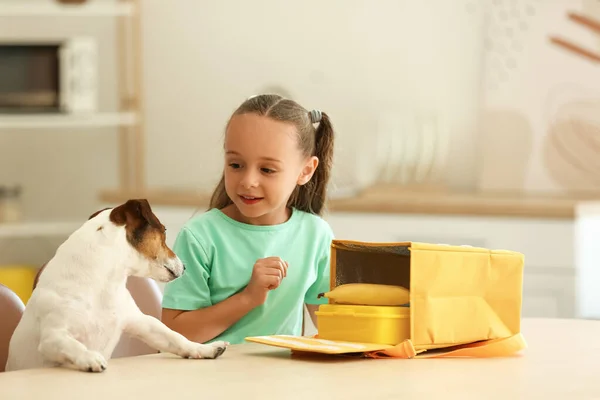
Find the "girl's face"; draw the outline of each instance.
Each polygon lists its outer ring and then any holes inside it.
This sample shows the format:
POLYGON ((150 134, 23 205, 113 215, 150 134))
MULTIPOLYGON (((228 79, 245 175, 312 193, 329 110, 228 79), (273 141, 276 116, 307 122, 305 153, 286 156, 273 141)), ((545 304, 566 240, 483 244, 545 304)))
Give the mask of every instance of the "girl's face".
POLYGON ((297 185, 302 185, 309 181, 318 164, 318 158, 304 156, 299 147, 296 128, 291 124, 274 120, 270 118, 254 114, 235 115, 229 123, 225 138, 225 165, 224 172, 225 188, 236 209, 231 216, 243 222, 258 225, 271 225, 285 222, 290 217, 286 206, 290 196, 297 185))

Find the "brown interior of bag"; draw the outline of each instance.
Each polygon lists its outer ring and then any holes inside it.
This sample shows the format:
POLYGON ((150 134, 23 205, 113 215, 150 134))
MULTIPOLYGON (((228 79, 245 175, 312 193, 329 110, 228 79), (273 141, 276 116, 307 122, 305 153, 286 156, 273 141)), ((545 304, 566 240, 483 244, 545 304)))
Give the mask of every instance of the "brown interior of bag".
POLYGON ((368 246, 357 244, 345 244, 342 246, 336 246, 335 251, 335 286, 351 283, 367 283, 397 285, 410 289, 410 252, 407 246, 368 246))

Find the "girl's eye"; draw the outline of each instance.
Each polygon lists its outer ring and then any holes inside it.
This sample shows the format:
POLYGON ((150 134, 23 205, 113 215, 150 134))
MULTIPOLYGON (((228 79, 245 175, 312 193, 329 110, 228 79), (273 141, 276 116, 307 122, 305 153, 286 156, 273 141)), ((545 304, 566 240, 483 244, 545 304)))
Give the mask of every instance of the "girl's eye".
POLYGON ((229 166, 234 169, 236 169, 240 168, 240 164, 236 163, 230 163, 229 166))
POLYGON ((277 172, 273 170, 268 168, 261 168, 262 172, 266 173, 267 174, 271 174, 277 172))

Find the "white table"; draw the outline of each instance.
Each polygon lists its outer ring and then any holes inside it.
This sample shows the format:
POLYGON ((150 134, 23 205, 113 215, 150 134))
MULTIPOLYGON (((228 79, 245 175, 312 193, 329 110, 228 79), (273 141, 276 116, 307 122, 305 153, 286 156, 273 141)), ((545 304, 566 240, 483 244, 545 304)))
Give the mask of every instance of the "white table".
POLYGON ((0 374, 0 399, 88 400, 139 399, 193 399, 197 400, 234 399, 320 400, 329 399, 434 399, 600 399, 600 321, 545 319, 524 320, 522 331, 529 346, 520 356, 491 359, 433 359, 393 360, 353 359, 334 357, 302 358, 291 357, 289 350, 254 344, 233 345, 218 360, 187 360, 164 354, 111 360, 106 371, 98 374, 79 372, 59 368, 19 371, 0 374))

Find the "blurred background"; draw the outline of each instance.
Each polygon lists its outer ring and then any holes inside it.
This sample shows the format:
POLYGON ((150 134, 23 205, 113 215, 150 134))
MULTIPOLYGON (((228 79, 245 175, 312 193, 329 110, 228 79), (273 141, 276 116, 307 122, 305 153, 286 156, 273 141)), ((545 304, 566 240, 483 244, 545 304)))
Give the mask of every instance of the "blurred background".
POLYGON ((600 278, 600 204, 600 99, 600 0, 307 0, 291 3, 274 0, 238 1, 164 0, 0 0, 0 282, 15 288, 26 302, 30 280, 38 267, 52 256, 57 246, 94 211, 136 197, 148 198, 160 219, 168 226, 169 244, 187 218, 206 209, 208 196, 221 174, 223 128, 233 110, 251 94, 277 92, 329 114, 337 131, 335 161, 327 218, 338 238, 371 241, 423 241, 522 251, 526 257, 522 314, 535 317, 594 318, 600 315, 600 294, 595 294, 600 278))

